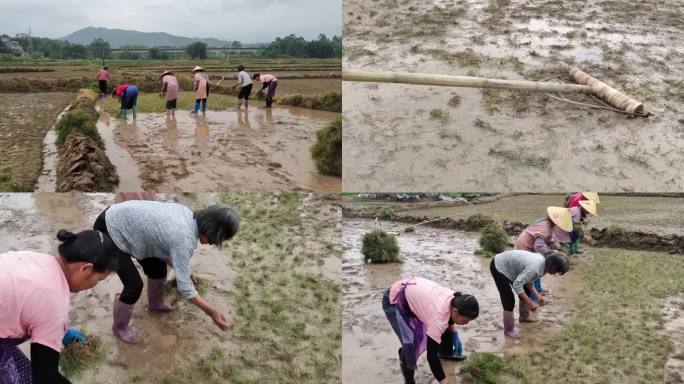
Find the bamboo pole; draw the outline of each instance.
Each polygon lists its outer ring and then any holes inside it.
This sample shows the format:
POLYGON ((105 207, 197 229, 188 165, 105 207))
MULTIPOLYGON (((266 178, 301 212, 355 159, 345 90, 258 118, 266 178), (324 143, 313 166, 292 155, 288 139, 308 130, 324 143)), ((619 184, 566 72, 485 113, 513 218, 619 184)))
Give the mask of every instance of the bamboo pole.
POLYGON ((489 88, 536 91, 554 93, 584 93, 589 94, 593 93, 592 87, 588 85, 566 84, 547 82, 539 82, 519 80, 502 80, 465 76, 443 75, 423 74, 403 72, 374 72, 346 69, 342 71, 342 79, 349 81, 378 82, 383 82, 454 87, 489 88))
POLYGON ((594 78, 586 73, 577 68, 572 68, 569 72, 570 77, 577 83, 590 86, 593 94, 604 100, 611 105, 619 109, 630 113, 634 113, 638 114, 643 113, 644 109, 643 104, 627 95, 594 78))

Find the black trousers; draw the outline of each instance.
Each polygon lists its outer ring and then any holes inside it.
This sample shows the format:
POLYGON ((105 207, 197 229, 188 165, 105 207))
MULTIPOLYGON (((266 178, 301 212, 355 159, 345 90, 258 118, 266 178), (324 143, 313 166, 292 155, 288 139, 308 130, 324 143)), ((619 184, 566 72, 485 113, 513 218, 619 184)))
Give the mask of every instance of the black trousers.
POLYGON ((99 89, 101 93, 106 94, 107 94, 107 81, 105 80, 99 80, 99 89))
MULTIPOLYGON (((119 266, 117 273, 123 285, 123 289, 120 295, 119 300, 124 303, 131 305, 137 302, 143 290, 143 281, 133 261, 133 256, 117 248, 119 266)), ((167 275, 167 265, 163 260, 156 258, 146 258, 138 261, 147 277, 153 279, 164 279, 167 275)), ((107 209, 105 209, 97 218, 94 224, 93 229, 109 235, 106 225, 105 217, 107 209)))
MULTIPOLYGON (((490 271, 493 277, 498 290, 503 308, 506 311, 513 311, 515 304, 515 295, 512 288, 512 282, 504 275, 497 270, 494 261, 493 257, 490 266, 490 271)), ((527 285, 524 286, 525 293, 529 296, 532 294, 527 285)))

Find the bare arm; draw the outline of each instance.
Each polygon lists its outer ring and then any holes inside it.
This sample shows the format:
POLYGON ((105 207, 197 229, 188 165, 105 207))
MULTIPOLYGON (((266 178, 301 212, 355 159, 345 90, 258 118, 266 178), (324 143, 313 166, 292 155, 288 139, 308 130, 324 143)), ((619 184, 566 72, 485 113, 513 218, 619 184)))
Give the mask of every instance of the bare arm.
POLYGON ((229 325, 228 321, 225 318, 219 311, 212 307, 198 294, 193 297, 189 299, 190 302, 201 309, 206 314, 211 317, 215 324, 222 330, 227 330, 229 325))

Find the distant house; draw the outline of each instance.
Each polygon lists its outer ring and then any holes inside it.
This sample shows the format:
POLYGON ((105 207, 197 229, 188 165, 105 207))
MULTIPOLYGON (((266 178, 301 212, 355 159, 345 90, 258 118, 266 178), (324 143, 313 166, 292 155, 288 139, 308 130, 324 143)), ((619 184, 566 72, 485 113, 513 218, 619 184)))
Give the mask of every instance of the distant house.
POLYGON ((8 39, 3 38, 3 42, 8 48, 9 52, 17 56, 21 56, 25 53, 24 50, 19 41, 8 39))

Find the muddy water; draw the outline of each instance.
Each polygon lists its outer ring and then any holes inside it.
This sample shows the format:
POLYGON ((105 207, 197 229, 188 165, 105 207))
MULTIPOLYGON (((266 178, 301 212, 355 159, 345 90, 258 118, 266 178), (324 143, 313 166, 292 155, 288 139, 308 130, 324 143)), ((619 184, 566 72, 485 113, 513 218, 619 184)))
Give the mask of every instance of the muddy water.
MULTIPOLYGON (((105 361, 93 371, 87 371, 76 383, 100 383, 127 382, 140 377, 145 378, 144 382, 159 383, 180 364, 184 363, 190 355, 206 353, 213 346, 220 345, 224 351, 231 351, 233 347, 229 340, 229 334, 219 331, 207 316, 190 304, 183 302, 175 302, 176 310, 169 315, 149 315, 146 310, 146 296, 145 291, 135 308, 133 323, 147 334, 144 344, 134 346, 119 342, 111 335, 111 312, 114 295, 121 291, 121 284, 116 275, 112 275, 91 290, 73 294, 69 324, 100 337, 104 343, 105 361)), ((23 249, 55 254, 57 242, 54 237, 57 230, 63 228, 78 230, 90 228, 98 214, 115 200, 112 194, 72 194, 38 193, 34 194, 0 194, 0 252, 23 249)), ((212 247, 199 245, 191 262, 194 273, 210 282, 205 298, 230 320, 234 306, 230 291, 234 275, 226 254, 212 247)))
POLYGON ((138 167, 144 190, 178 191, 255 190, 269 191, 294 189, 324 191, 339 191, 341 187, 341 178, 320 175, 316 170, 308 150, 315 140, 315 132, 335 118, 333 113, 292 107, 286 108, 278 107, 271 110, 253 108, 247 113, 234 110, 211 111, 204 117, 191 117, 184 111, 178 111, 174 121, 159 113, 139 113, 137 121, 130 120, 122 125, 121 120, 111 120, 115 141, 123 146, 138 167))
MULTIPOLYGON (((401 71, 533 80, 565 72, 574 65, 643 101, 657 115, 649 119, 629 119, 608 111, 592 110, 545 98, 501 91, 498 100, 486 97, 477 89, 344 82, 344 158, 344 189, 381 191, 470 190, 511 191, 576 189, 588 186, 609 191, 679 191, 684 185, 684 153, 681 149, 684 135, 679 121, 681 98, 669 96, 681 91, 677 85, 683 74, 684 56, 674 48, 682 44, 681 28, 657 28, 645 8, 636 16, 641 22, 617 18, 602 2, 568 12, 549 12, 563 3, 514 0, 500 4, 494 2, 441 0, 433 2, 405 1, 382 7, 380 2, 345 1, 343 68, 401 71), (447 24, 439 27, 414 21, 420 17, 437 24, 443 9, 454 13, 447 24), (478 62, 461 62, 447 56, 470 49, 478 62), (443 122, 429 118, 433 108, 448 111, 451 119, 443 122), (461 104, 450 106, 447 102, 457 94, 463 97, 461 104)), ((664 1, 663 9, 678 9, 676 1, 664 1)), ((587 103, 594 100, 577 98, 587 103)))
POLYGON ((39 192, 54 192, 56 188, 57 165, 58 161, 58 149, 56 144, 57 136, 55 126, 71 106, 69 105, 58 115, 53 126, 47 131, 43 141, 43 164, 41 172, 38 178, 35 190, 39 192))
MULTIPOLYGON (((105 148, 107 156, 112 163, 116 168, 120 181, 117 190, 123 192, 142 191, 142 183, 139 173, 138 165, 125 148, 117 142, 115 138, 116 134, 111 123, 112 119, 110 115, 106 112, 101 111, 99 119, 96 125, 99 133, 105 143, 105 148)), ((124 123, 117 127, 124 132, 128 127, 128 123, 124 123)))
POLYGON ((670 297, 666 299, 663 313, 664 321, 664 326, 663 333, 672 344, 672 349, 665 364, 665 384, 680 384, 684 383, 684 294, 679 295, 670 297))
MULTIPOLYGON (((360 249, 363 234, 377 226, 373 221, 357 219, 344 219, 343 240, 344 253, 343 260, 343 365, 342 372, 343 382, 397 383, 402 380, 396 355, 399 344, 381 308, 381 299, 384 292, 392 283, 404 277, 417 276, 428 278, 453 289, 474 294, 480 303, 480 316, 468 325, 459 328, 466 354, 485 351, 525 353, 551 335, 569 321, 570 314, 564 310, 564 303, 578 291, 578 277, 569 275, 560 278, 551 276, 544 278, 544 286, 552 289, 551 304, 542 308, 537 317, 541 322, 521 325, 522 339, 514 340, 504 338, 502 326, 502 311, 499 296, 488 269, 490 260, 473 256, 473 252, 477 247, 477 238, 475 234, 463 232, 420 227, 413 233, 401 233, 398 237, 403 262, 399 264, 363 264, 360 249)), ((424 355, 419 362, 416 378, 418 383, 433 383, 433 379, 424 355)), ((457 380, 458 363, 443 361, 445 371, 451 380, 457 380)), ((399 232, 405 225, 383 222, 384 230, 399 232)))

